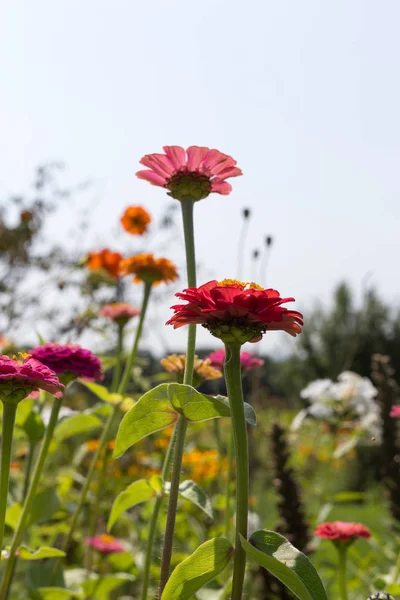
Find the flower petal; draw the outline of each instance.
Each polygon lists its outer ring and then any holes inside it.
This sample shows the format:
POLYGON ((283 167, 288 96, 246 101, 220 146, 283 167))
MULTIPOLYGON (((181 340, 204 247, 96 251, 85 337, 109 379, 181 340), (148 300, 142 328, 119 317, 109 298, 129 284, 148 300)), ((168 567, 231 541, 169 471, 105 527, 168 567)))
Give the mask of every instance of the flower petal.
POLYGON ((158 174, 165 177, 169 178, 175 173, 174 168, 168 157, 162 154, 152 154, 150 155, 145 155, 140 161, 140 163, 147 167, 151 169, 158 174))
POLYGON ((209 153, 209 148, 205 147, 191 146, 187 150, 187 167, 188 171, 197 171, 199 168, 205 157, 209 153))
POLYGON ((186 166, 186 153, 184 149, 179 146, 164 146, 163 149, 165 151, 166 155, 176 171, 178 171, 186 166))
POLYGON ((232 191, 232 187, 228 182, 222 181, 212 181, 211 184, 211 192, 220 193, 218 194, 225 195, 230 195, 228 194, 232 191))
POLYGON ((158 186, 164 187, 167 181, 168 180, 164 177, 150 170, 141 170, 136 173, 137 178, 143 179, 147 181, 153 185, 158 186))
POLYGON ((243 175, 243 174, 242 170, 236 167, 229 167, 219 172, 218 176, 218 180, 222 180, 226 179, 230 177, 234 177, 243 175))

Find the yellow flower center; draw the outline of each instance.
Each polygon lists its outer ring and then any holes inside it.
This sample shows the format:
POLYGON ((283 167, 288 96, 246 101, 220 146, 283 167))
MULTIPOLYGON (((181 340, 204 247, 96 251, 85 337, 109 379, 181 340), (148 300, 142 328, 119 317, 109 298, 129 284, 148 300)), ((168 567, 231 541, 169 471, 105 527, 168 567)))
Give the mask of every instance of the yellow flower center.
POLYGON ((102 541, 106 543, 110 543, 114 541, 115 539, 112 535, 104 534, 103 533, 100 537, 102 541))
POLYGON ((225 287, 238 287, 242 289, 243 290, 250 289, 263 290, 265 289, 261 286, 253 282, 243 282, 238 280, 232 279, 225 279, 219 282, 218 281, 218 286, 225 287))

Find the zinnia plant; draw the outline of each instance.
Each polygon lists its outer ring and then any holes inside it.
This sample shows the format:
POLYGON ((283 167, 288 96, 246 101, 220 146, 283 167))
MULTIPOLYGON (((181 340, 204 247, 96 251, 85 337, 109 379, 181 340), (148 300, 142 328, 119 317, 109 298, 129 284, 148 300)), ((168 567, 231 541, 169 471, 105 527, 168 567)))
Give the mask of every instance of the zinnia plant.
POLYGON ((347 552, 350 545, 358 539, 362 538, 369 539, 371 534, 368 528, 362 524, 349 522, 336 521, 322 523, 316 528, 314 535, 322 538, 331 540, 337 549, 339 561, 339 569, 338 574, 340 591, 342 600, 348 600, 347 585, 347 552))
POLYGON ((111 251, 107 248, 104 248, 103 250, 95 252, 90 252, 86 260, 86 265, 90 270, 94 271, 101 270, 105 272, 114 279, 118 279, 120 272, 120 263, 123 257, 119 252, 115 252, 111 251))

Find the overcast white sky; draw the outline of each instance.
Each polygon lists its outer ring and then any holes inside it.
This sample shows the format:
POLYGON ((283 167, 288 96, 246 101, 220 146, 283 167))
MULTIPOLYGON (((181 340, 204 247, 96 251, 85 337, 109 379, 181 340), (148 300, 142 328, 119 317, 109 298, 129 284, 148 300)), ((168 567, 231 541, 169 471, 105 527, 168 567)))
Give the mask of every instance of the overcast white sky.
MULTIPOLYGON (((235 191, 228 197, 213 195, 196 206, 197 258, 219 279, 236 275, 236 242, 241 225, 240 212, 245 205, 253 210, 248 251, 260 246, 266 234, 273 234, 275 242, 269 270, 269 285, 297 298, 296 307, 305 311, 315 299, 327 300, 337 280, 346 279, 358 290, 365 276, 392 303, 400 300, 398 277, 400 197, 399 165, 400 139, 399 33, 400 3, 396 1, 340 0, 335 2, 268 0, 145 0, 3 0, 0 12, 0 197, 4 203, 7 193, 25 190, 36 164, 53 158, 66 162, 72 180, 91 178, 96 183, 96 243, 113 245, 112 227, 128 204, 143 204, 156 216, 168 201, 164 191, 134 177, 142 154, 160 151, 164 144, 211 146, 235 157, 245 176, 231 180, 235 191)), ((64 209, 64 218, 73 223, 73 205, 64 209)), ((248 266, 244 278, 253 276, 248 266)))

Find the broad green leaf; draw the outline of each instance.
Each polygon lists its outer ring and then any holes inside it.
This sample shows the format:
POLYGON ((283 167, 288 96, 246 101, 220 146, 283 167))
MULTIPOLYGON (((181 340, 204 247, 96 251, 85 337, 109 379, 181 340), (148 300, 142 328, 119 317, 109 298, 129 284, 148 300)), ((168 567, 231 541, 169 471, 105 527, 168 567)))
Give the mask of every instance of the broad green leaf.
MULTIPOLYGON (((186 417, 190 421, 198 422, 220 417, 230 417, 230 409, 228 397, 220 396, 212 396, 201 393, 191 386, 175 383, 171 383, 168 387, 168 392, 170 401, 175 410, 186 417)), ((256 426, 256 418, 254 410, 251 406, 245 403, 245 414, 247 422, 251 425, 256 426)))
POLYGON ((113 393, 109 392, 106 387, 96 383, 80 380, 79 380, 81 384, 85 386, 89 390, 100 399, 106 402, 113 404, 117 404, 121 402, 124 398, 121 394, 113 393))
POLYGON ((135 578, 131 575, 123 573, 117 573, 110 575, 105 575, 84 581, 82 585, 86 598, 107 599, 109 598, 112 591, 128 581, 134 581, 135 578))
POLYGON ((30 550, 25 546, 20 546, 18 551, 20 559, 29 561, 36 560, 40 560, 45 558, 60 557, 66 556, 64 551, 55 548, 47 547, 42 547, 35 551, 30 550))
POLYGON ((178 415, 171 405, 168 399, 168 384, 161 384, 146 393, 145 393, 123 418, 120 424, 116 439, 116 446, 114 452, 114 458, 118 458, 130 447, 138 441, 147 436, 163 429, 171 425, 177 421, 178 415))
POLYGON ((215 538, 204 543, 189 557, 180 563, 175 569, 170 577, 162 595, 161 600, 187 600, 207 583, 216 577, 227 565, 233 556, 234 550, 229 541, 225 538, 215 538))
POLYGON ((15 530, 18 525, 20 517, 22 512, 22 508, 21 504, 17 503, 10 505, 7 509, 5 520, 6 525, 10 527, 11 529, 15 530))
POLYGON ((36 590, 39 592, 41 600, 70 600, 77 597, 71 591, 64 588, 52 587, 43 587, 36 590))
POLYGON ((132 552, 121 552, 110 554, 107 559, 109 564, 112 565, 113 570, 121 571, 126 572, 130 570, 135 564, 134 557, 132 556, 132 552))
POLYGON ((99 418, 92 414, 87 414, 83 413, 81 414, 73 415, 59 423, 55 429, 54 436, 55 439, 58 443, 70 437, 80 434, 86 433, 102 426, 102 422, 99 418))
MULTIPOLYGON (((213 508, 210 500, 203 490, 192 480, 185 480, 180 483, 179 488, 179 492, 180 496, 190 501, 204 512, 210 519, 214 518, 213 508)), ((170 486, 170 482, 166 482, 165 487, 166 493, 169 493, 170 486)))
POLYGON ((43 437, 45 430, 45 426, 40 415, 36 412, 32 411, 27 418, 24 423, 22 427, 26 434, 30 442, 33 443, 40 441, 43 437))
POLYGON ((52 488, 47 488, 40 492, 34 497, 28 523, 37 523, 50 520, 53 514, 59 510, 60 506, 60 501, 54 489, 52 488))
POLYGON ((254 533, 247 542, 241 535, 241 542, 246 554, 276 577, 290 589, 295 596, 301 600, 327 600, 327 595, 315 567, 307 557, 293 546, 285 537, 272 531, 261 530, 254 533))
POLYGON ((113 504, 108 522, 107 529, 110 530, 122 513, 136 505, 152 498, 156 493, 152 486, 145 479, 141 479, 132 483, 122 492, 117 496, 113 504))

